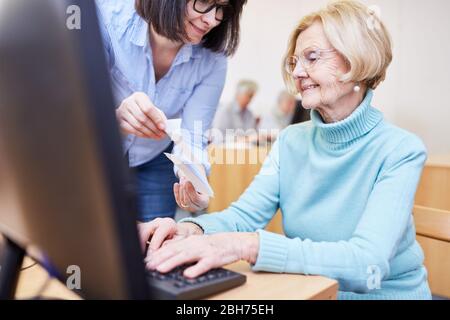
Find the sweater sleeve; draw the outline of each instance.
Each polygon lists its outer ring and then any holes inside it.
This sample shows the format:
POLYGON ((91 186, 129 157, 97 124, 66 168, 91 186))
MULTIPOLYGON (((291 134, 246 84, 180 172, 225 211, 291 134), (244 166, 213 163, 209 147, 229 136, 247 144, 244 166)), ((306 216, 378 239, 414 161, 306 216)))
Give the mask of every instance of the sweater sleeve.
POLYGON ((279 207, 279 144, 277 140, 274 144, 260 171, 251 184, 237 202, 233 203, 228 209, 218 213, 206 214, 196 218, 189 218, 181 220, 180 222, 192 222, 201 226, 206 234, 221 232, 252 232, 265 227, 272 218, 279 207))
POLYGON ((370 195, 364 212, 352 236, 348 241, 330 242, 316 242, 306 239, 291 239, 264 231, 258 231, 260 238, 260 247, 256 264, 252 267, 254 271, 263 271, 320 275, 339 280, 340 290, 361 293, 369 292, 368 280, 375 270, 380 277, 380 281, 389 277, 390 267, 389 261, 395 254, 410 220, 416 190, 426 158, 425 148, 418 138, 403 140, 387 159, 382 169, 370 195))

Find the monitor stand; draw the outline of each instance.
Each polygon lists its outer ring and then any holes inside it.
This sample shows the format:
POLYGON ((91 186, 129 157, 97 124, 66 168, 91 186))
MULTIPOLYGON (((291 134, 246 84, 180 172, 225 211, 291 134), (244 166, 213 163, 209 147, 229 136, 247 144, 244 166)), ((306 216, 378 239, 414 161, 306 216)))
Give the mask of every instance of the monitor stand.
POLYGON ((0 261, 0 300, 13 300, 15 296, 18 280, 25 254, 25 250, 9 239, 10 238, 5 237, 4 239, 5 241, 3 247, 0 252, 2 252, 2 257, 0 261))

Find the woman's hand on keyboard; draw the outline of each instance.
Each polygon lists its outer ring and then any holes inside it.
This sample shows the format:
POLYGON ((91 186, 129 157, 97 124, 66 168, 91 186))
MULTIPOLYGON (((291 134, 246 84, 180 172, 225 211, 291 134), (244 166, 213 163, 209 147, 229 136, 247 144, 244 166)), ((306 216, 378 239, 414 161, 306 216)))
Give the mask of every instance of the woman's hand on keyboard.
POLYGON ((193 223, 176 223, 172 218, 158 218, 146 223, 139 223, 138 226, 139 238, 143 252, 148 245, 148 254, 158 249, 163 245, 165 241, 174 241, 186 238, 191 235, 203 234, 203 230, 197 225, 193 223))
POLYGON ((259 248, 259 237, 257 233, 220 233, 211 235, 191 236, 181 241, 170 241, 154 252, 146 259, 146 267, 150 270, 156 270, 162 273, 167 273, 178 266, 198 262, 184 271, 184 276, 190 278, 194 278, 212 269, 224 266, 240 260, 244 260, 252 264, 256 263, 257 256, 259 248))

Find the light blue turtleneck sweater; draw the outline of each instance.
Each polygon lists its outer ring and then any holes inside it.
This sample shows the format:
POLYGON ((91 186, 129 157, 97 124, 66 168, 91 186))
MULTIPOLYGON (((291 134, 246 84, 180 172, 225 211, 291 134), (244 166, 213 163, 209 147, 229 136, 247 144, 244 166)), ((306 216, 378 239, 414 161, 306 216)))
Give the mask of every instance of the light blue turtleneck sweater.
POLYGON ((195 222, 203 228, 206 234, 221 232, 258 232, 260 244, 254 271, 262 271, 326 276, 339 281, 339 299, 430 299, 431 295, 427 280, 427 273, 423 263, 424 255, 416 239, 412 210, 416 190, 426 157, 426 151, 421 141, 415 136, 386 122, 380 112, 371 106, 373 92, 369 90, 364 100, 349 118, 335 124, 325 124, 317 112, 312 111, 312 121, 285 129, 273 147, 260 172, 239 200, 222 212, 184 220, 195 222), (276 213, 277 209, 282 209, 284 236, 262 230, 276 213))

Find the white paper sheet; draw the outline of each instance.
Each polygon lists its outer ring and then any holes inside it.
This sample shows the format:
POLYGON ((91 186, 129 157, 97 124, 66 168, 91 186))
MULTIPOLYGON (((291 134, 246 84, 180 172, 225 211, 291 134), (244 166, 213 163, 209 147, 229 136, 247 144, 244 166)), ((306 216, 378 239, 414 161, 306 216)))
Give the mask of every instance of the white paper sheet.
POLYGON ((214 193, 207 180, 205 176, 200 172, 197 169, 193 164, 182 160, 175 155, 167 153, 164 153, 178 168, 186 178, 187 180, 191 182, 197 192, 207 195, 210 197, 214 197, 214 193))
POLYGON ((181 151, 184 156, 181 158, 175 155, 166 153, 165 154, 177 167, 184 175, 188 181, 192 183, 196 191, 200 193, 208 195, 210 197, 214 197, 214 193, 204 173, 200 171, 198 167, 193 163, 199 163, 186 160, 183 158, 192 159, 195 161, 194 155, 190 152, 190 148, 184 143, 181 133, 181 119, 169 119, 166 124, 166 132, 173 142, 179 147, 181 151))

